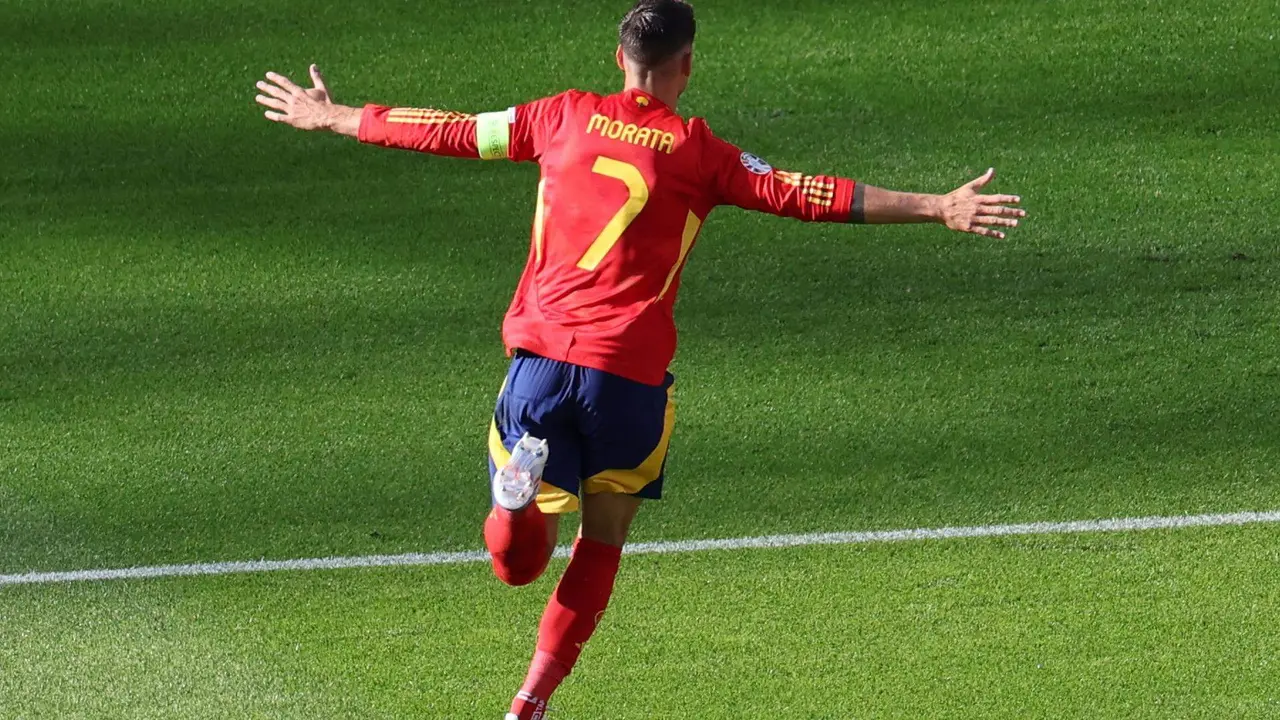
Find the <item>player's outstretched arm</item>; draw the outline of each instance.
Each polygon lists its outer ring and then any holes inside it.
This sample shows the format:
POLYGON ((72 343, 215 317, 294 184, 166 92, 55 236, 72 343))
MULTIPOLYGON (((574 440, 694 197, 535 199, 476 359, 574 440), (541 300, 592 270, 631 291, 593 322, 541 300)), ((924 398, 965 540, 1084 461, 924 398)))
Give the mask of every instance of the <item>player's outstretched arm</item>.
POLYGON ((879 223, 903 223, 938 222, 953 230, 1002 239, 1006 236, 999 228, 1016 227, 1027 212, 1014 206, 1020 203, 1020 197, 1013 195, 986 195, 979 193, 995 176, 994 169, 989 169, 986 173, 945 195, 898 192, 862 184, 856 190, 852 213, 854 222, 879 223))
POLYGON ((312 64, 309 69, 313 87, 309 89, 300 87, 285 76, 274 72, 267 72, 265 80, 257 82, 256 87, 260 92, 255 99, 257 103, 269 109, 264 114, 267 119, 304 130, 326 130, 353 137, 358 134, 363 109, 337 104, 333 102, 323 77, 316 65, 312 64))
POLYGON ((270 71, 257 85, 259 92, 255 100, 268 109, 264 114, 267 119, 305 130, 326 130, 353 137, 367 144, 459 158, 529 160, 536 159, 540 151, 537 128, 555 126, 546 119, 559 106, 552 97, 499 112, 482 113, 478 115, 428 108, 398 108, 371 104, 358 108, 334 103, 318 67, 310 65, 313 88, 302 88, 285 76, 270 71))
POLYGON ((998 228, 1015 227, 1027 213, 1018 207, 1021 198, 1013 195, 985 195, 980 192, 995 176, 994 168, 946 195, 898 192, 873 186, 847 178, 823 175, 814 176, 775 169, 762 159, 709 134, 705 144, 705 166, 710 167, 709 180, 715 190, 714 204, 724 204, 810 222, 895 223, 937 222, 957 231, 1003 239, 1004 233, 998 228))

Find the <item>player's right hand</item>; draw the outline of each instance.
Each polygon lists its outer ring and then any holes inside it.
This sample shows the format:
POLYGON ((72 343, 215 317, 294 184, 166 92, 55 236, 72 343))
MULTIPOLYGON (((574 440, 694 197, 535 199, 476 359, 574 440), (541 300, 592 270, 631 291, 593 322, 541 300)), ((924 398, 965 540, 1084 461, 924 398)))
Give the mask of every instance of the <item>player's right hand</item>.
POLYGON ((265 81, 258 81, 256 87, 262 92, 255 97, 256 102, 269 109, 264 114, 267 119, 304 130, 331 129, 334 124, 338 107, 333 103, 323 77, 314 63, 309 69, 313 87, 309 89, 300 87, 285 76, 274 72, 267 72, 265 81))

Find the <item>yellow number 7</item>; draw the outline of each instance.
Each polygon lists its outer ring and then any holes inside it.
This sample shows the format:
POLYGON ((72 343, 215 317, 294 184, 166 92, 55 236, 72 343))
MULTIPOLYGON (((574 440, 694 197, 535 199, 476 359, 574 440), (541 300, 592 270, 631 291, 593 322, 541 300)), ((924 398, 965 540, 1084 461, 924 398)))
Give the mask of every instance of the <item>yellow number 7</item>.
POLYGON ((622 181, 628 188, 630 196, 589 247, 577 263, 578 268, 588 271, 594 271, 604 257, 612 249, 626 229, 644 208, 649 198, 649 189, 641 172, 634 166, 628 163, 601 156, 596 159, 592 172, 622 181))

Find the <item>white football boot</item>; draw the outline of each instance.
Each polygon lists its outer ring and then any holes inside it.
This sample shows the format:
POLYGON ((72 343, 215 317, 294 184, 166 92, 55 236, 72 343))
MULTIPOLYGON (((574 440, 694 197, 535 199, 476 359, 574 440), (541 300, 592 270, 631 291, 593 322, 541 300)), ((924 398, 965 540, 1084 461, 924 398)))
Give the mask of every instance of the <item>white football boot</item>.
POLYGON ((525 433, 512 450, 510 460, 495 473, 492 482, 492 493, 496 504, 510 511, 518 511, 529 505, 536 498, 548 456, 549 450, 547 441, 535 438, 525 433))

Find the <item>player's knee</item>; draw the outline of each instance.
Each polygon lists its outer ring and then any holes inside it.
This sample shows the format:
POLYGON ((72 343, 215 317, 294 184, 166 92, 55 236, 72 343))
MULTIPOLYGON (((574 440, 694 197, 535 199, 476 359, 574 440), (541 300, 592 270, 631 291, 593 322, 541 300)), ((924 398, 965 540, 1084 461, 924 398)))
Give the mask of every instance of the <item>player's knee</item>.
POLYGON ((558 523, 536 511, 530 512, 513 513, 495 506, 486 518, 483 529, 484 540, 491 557, 493 573, 505 584, 513 586, 527 585, 537 579, 546 568, 554 549, 554 533, 558 523))
POLYGON ((581 537, 616 547, 624 547, 628 533, 628 527, 617 524, 594 523, 590 524, 584 522, 581 531, 581 537))
POLYGON ((641 503, 639 499, 632 496, 612 493, 602 493, 588 496, 584 501, 581 532, 582 537, 598 542, 618 547, 623 547, 629 534, 629 529, 641 503))
POLYGON ((527 559, 523 562, 512 562, 512 558, 495 555, 492 561, 492 568, 496 577, 506 585, 516 587, 528 585, 537 580, 545 570, 548 564, 549 557, 542 558, 540 562, 535 559, 527 559))

